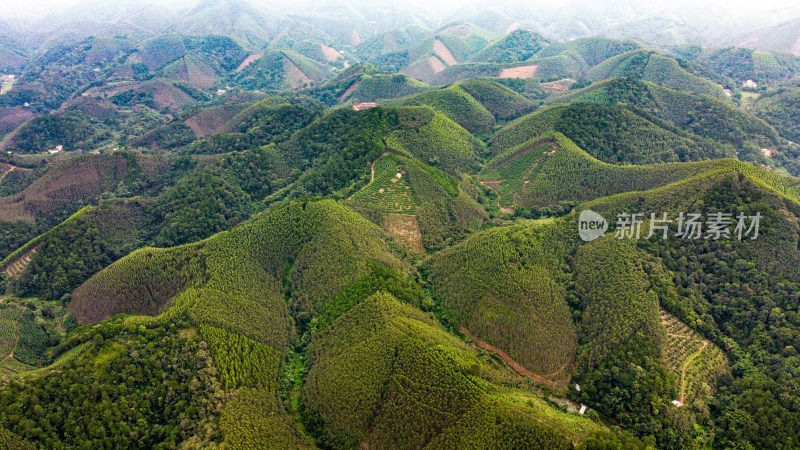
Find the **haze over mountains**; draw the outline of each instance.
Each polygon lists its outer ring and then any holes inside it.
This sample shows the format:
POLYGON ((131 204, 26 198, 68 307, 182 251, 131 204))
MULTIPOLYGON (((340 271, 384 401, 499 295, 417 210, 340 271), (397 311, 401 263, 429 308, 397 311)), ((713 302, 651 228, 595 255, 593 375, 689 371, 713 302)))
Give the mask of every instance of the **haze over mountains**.
POLYGON ((46 15, 18 5, 0 18, 0 449, 67 448, 369 448, 748 449, 800 447, 800 71, 798 6, 787 3, 695 3, 498 2, 453 5, 443 2, 372 3, 205 0, 200 2, 92 1, 49 3, 46 15), (589 216, 595 240, 582 233, 589 216), (625 218, 641 218, 639 234, 625 218))

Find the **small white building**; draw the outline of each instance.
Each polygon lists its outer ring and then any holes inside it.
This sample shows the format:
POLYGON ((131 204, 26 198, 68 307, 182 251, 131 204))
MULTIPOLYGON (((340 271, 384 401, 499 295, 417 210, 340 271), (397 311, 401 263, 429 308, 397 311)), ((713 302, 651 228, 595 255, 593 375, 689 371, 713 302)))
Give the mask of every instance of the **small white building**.
POLYGON ((580 407, 579 412, 581 415, 585 414, 585 412, 587 408, 587 406, 583 404, 581 404, 580 407))
POLYGON ((61 152, 63 149, 63 145, 60 145, 60 144, 49 150, 48 149, 48 153, 52 154, 56 154, 61 152))
POLYGON ((755 89, 758 87, 757 83, 750 79, 747 80, 743 82, 743 87, 746 88, 751 89, 755 89))

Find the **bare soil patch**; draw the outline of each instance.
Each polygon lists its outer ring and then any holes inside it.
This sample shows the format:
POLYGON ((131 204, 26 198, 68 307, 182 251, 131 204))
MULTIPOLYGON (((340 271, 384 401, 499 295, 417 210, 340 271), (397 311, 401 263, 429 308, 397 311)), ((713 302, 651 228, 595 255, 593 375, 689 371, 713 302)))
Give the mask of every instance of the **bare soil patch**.
POLYGON ((328 62, 335 62, 344 55, 341 52, 332 47, 327 46, 321 43, 320 47, 323 54, 325 58, 328 62))
POLYGON ((545 83, 541 83, 540 86, 544 91, 549 93, 556 92, 562 92, 566 91, 570 89, 571 85, 575 83, 575 80, 570 78, 565 78, 559 80, 545 83))
POLYGON ((476 343, 477 346, 493 353, 500 357, 508 366, 521 375, 526 376, 541 384, 548 386, 555 389, 560 389, 560 386, 556 383, 532 372, 513 360, 510 356, 500 349, 486 342, 479 339, 470 333, 464 326, 460 326, 459 331, 471 340, 476 343))
POLYGON ((357 89, 360 84, 360 81, 356 81, 350 85, 338 98, 339 102, 344 100, 356 89, 357 89))
POLYGON ((421 232, 418 221, 417 216, 410 214, 387 214, 385 220, 385 227, 388 233, 392 235, 401 245, 413 251, 420 253, 425 253, 425 249, 423 244, 421 232))
POLYGON ((288 58, 283 57, 284 75, 285 79, 293 89, 312 84, 313 80, 306 75, 297 65, 288 58))
POLYGON ((17 278, 30 262, 38 247, 37 245, 24 252, 9 262, 3 269, 3 273, 10 278, 17 278))
POLYGON ((537 65, 529 65, 525 66, 520 66, 509 68, 502 69, 499 74, 497 78, 516 78, 525 79, 534 77, 537 71, 538 67, 537 65))
POLYGON ((442 42, 438 40, 434 40, 433 46, 433 50, 436 55, 446 64, 450 66, 458 64, 458 63, 450 51, 442 42))
POLYGON ((253 62, 259 59, 263 56, 263 53, 254 53, 256 54, 251 54, 244 60, 240 63, 240 65, 236 68, 234 72, 237 73, 241 72, 242 70, 248 66, 253 62))
POLYGON ((428 60, 429 65, 431 69, 434 74, 437 74, 444 70, 446 67, 442 61, 438 58, 435 56, 430 56, 428 60))

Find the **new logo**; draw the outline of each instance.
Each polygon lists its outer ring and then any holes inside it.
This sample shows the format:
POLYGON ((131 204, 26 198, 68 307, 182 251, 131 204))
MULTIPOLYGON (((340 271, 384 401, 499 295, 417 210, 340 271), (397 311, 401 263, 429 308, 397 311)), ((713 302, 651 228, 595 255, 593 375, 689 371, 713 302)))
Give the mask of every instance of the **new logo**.
POLYGON ((607 220, 599 214, 591 210, 582 210, 578 220, 578 226, 580 238, 584 241, 588 242, 605 235, 609 225, 607 220))

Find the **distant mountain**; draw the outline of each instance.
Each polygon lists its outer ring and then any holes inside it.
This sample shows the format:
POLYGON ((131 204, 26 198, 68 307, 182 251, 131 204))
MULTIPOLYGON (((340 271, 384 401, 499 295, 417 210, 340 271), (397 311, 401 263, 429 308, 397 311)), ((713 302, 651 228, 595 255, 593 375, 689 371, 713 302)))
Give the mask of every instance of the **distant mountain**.
POLYGON ((179 16, 168 29, 180 33, 198 35, 223 35, 235 38, 244 44, 249 45, 256 49, 262 48, 273 38, 278 34, 282 19, 276 15, 266 13, 246 2, 238 0, 204 0, 186 13, 179 16))
POLYGON ((738 84, 750 79, 761 85, 777 83, 787 81, 800 74, 800 57, 786 53, 756 51, 748 48, 738 47, 714 48, 702 48, 698 46, 691 46, 674 50, 676 54, 685 59, 690 60, 714 72, 732 78, 738 84))
POLYGON ((771 27, 764 28, 740 36, 729 41, 731 45, 763 51, 773 51, 789 53, 800 56, 800 18, 771 27))

